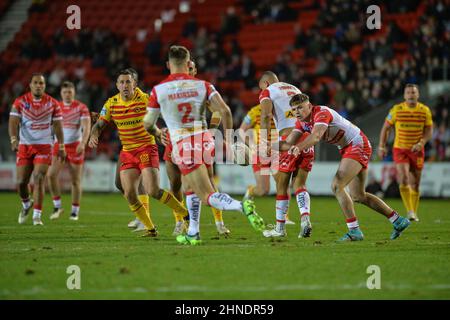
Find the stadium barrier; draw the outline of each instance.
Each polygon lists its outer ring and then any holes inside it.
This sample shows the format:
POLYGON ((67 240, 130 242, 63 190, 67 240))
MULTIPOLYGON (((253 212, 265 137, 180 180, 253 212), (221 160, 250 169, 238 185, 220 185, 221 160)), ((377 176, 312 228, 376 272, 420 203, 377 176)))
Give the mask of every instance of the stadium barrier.
MULTIPOLYGON (((116 163, 112 162, 94 161, 87 161, 85 164, 83 180, 83 190, 93 192, 118 192, 114 184, 115 177, 116 163)), ((423 196, 430 197, 439 197, 450 198, 450 163, 427 163, 424 167, 421 184, 421 192, 423 196)), ((216 168, 219 179, 219 188, 224 192, 232 194, 243 194, 249 184, 254 184, 254 178, 251 166, 245 167, 237 165, 217 165, 216 168)), ((331 188, 331 183, 333 176, 336 171, 338 166, 338 162, 316 162, 313 167, 307 182, 307 188, 312 195, 332 195, 331 188)), ((381 182, 383 189, 387 187, 395 173, 395 168, 393 163, 383 163, 380 162, 369 165, 369 175, 372 175, 376 180, 381 182)), ((14 162, 2 162, 0 165, 0 190, 15 190, 16 170, 14 162)), ((66 167, 62 172, 60 179, 63 190, 70 190, 70 176, 66 167)), ((169 188, 169 183, 163 162, 160 166, 161 173, 160 180, 162 188, 169 188)), ((270 193, 275 194, 275 185, 272 179, 270 193)))

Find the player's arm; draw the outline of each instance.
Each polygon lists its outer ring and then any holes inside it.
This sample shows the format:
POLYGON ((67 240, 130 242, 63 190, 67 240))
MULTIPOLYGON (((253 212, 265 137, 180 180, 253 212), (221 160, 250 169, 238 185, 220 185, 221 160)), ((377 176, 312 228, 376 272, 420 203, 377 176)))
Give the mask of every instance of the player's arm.
POLYGON ((294 130, 296 129, 292 130, 288 136, 285 141, 282 141, 278 142, 278 146, 277 147, 277 143, 272 144, 272 149, 280 148, 278 149, 281 151, 286 151, 290 149, 293 145, 295 145, 298 140, 302 135, 302 132, 299 130, 294 130))
POLYGON ((328 124, 318 123, 316 124, 315 124, 310 135, 305 138, 304 140, 293 146, 288 151, 296 156, 299 155, 302 151, 303 150, 307 149, 317 144, 321 139, 328 128, 328 124))
POLYGON ((150 134, 155 136, 155 138, 160 139, 161 139, 161 131, 156 125, 157 120, 160 114, 160 110, 161 109, 157 108, 148 107, 146 115, 144 117, 143 121, 145 130, 150 134))
POLYGON ((13 106, 11 109, 8 126, 8 131, 10 139, 11 147, 12 151, 16 152, 18 149, 19 142, 18 137, 18 133, 20 122, 20 115, 17 109, 13 106))
POLYGON ((424 129, 423 133, 423 137, 417 143, 412 146, 411 150, 414 152, 418 152, 422 150, 426 143, 430 140, 431 140, 433 132, 433 126, 425 126, 424 129))
POLYGON ((386 145, 387 141, 393 127, 389 122, 385 121, 380 133, 379 141, 379 145, 377 151, 378 156, 381 160, 382 159, 384 158, 387 152, 386 145))
POLYGON ((271 122, 273 118, 273 114, 272 113, 273 109, 273 105, 272 101, 268 98, 263 98, 260 103, 261 109, 261 122, 260 126, 261 132, 260 136, 262 140, 260 142, 267 141, 268 144, 268 135, 270 134, 271 126, 271 122), (268 133, 266 135, 262 134, 264 132, 268 133))
POLYGON ((82 135, 82 139, 81 144, 86 145, 89 139, 91 128, 91 123, 90 118, 82 118, 81 121, 82 135))
POLYGON ((213 112, 211 117, 210 122, 209 128, 212 129, 218 129, 220 125, 222 118, 219 112, 213 112))
POLYGON ((59 160, 63 161, 66 155, 64 141, 63 127, 63 123, 62 119, 56 120, 54 118, 53 123, 53 129, 59 145, 58 156, 59 160))
POLYGON ((218 92, 215 92, 210 98, 210 109, 213 113, 216 112, 221 116, 223 127, 225 134, 225 140, 226 142, 228 138, 231 133, 231 129, 233 128, 233 124, 232 115, 231 111, 229 107, 224 101, 221 96, 218 92))
POLYGON ((107 124, 106 120, 99 118, 95 124, 92 127, 90 134, 89 143, 88 142, 89 147, 94 148, 96 148, 98 145, 98 141, 99 137, 104 129, 106 128, 107 124))

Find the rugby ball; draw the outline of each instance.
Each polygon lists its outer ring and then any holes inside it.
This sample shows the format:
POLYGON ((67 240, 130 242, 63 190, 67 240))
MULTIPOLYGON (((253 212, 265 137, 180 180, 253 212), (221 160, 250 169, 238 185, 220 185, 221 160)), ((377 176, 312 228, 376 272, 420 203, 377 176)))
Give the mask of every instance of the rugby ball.
POLYGON ((245 143, 241 142, 235 142, 237 143, 233 143, 231 147, 233 152, 234 159, 234 163, 235 163, 242 166, 247 166, 250 164, 251 160, 251 151, 250 149, 245 143))

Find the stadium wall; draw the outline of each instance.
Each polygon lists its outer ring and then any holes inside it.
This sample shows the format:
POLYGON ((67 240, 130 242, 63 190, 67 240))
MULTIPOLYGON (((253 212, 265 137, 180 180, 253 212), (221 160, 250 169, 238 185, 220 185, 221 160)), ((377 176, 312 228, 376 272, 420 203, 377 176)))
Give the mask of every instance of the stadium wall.
MULTIPOLYGON (((85 167, 83 181, 83 190, 94 192, 118 192, 114 184, 116 163, 112 162, 87 161, 85 167)), ((421 184, 421 191, 423 196, 428 197, 437 197, 450 198, 450 163, 427 163, 424 168, 421 184)), ((222 191, 232 194, 241 194, 245 193, 247 185, 254 183, 254 177, 251 167, 245 167, 237 165, 217 165, 216 169, 219 177, 219 186, 222 191)), ((332 195, 330 186, 333 176, 336 171, 338 166, 338 162, 316 162, 308 178, 307 187, 311 194, 316 195, 332 195)), ((380 181, 384 190, 391 180, 395 169, 393 163, 384 163, 378 162, 370 165, 369 169, 369 173, 375 180, 380 181)), ((4 162, 0 164, 0 190, 15 190, 16 171, 14 162, 4 162)), ((64 190, 70 190, 70 177, 68 171, 66 170, 61 173, 61 181, 64 190)), ((169 184, 163 163, 160 167, 162 173, 160 181, 163 188, 169 188, 169 184)), ((271 194, 275 194, 275 186, 272 180, 271 185, 271 194)))

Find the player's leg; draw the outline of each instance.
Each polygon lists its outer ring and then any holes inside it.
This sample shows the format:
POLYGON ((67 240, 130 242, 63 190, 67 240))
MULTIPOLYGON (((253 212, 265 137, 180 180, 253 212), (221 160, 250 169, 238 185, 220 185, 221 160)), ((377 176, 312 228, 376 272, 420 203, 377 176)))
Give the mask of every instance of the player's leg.
MULTIPOLYGON (((122 165, 122 161, 120 155, 117 161, 115 173, 115 185, 116 187, 124 197, 125 197, 120 176, 120 169, 122 165)), ((138 228, 139 225, 143 223, 137 218, 136 216, 136 218, 129 222, 128 225, 129 228, 134 229, 138 228)))
POLYGON ((33 201, 30 197, 29 183, 34 168, 32 162, 27 164, 25 163, 18 163, 16 169, 18 192, 21 199, 22 208, 19 214, 18 223, 22 224, 25 222, 33 205, 33 201))
POLYGON ((257 230, 262 230, 264 227, 264 221, 256 213, 254 203, 250 200, 246 200, 242 202, 234 199, 226 193, 216 192, 210 182, 206 165, 203 164, 191 172, 185 174, 184 178, 200 199, 202 201, 212 207, 222 210, 233 210, 238 211, 246 215, 253 228, 257 230))
POLYGON ((201 205, 202 203, 199 197, 195 194, 194 190, 190 186, 186 179, 182 177, 183 185, 185 192, 186 201, 186 205, 189 215, 189 221, 185 235, 181 234, 177 236, 177 241, 183 244, 187 244, 189 243, 195 245, 201 243, 200 236, 200 223, 201 205))
POLYGON ((417 222, 419 221, 418 214, 418 210, 420 198, 420 185, 422 173, 422 169, 411 165, 409 177, 410 175, 411 195, 411 201, 413 214, 407 217, 412 221, 416 221, 417 222))
POLYGON ((60 172, 64 165, 64 162, 60 161, 57 157, 53 156, 51 165, 49 168, 47 176, 48 184, 50 193, 52 197, 53 205, 54 209, 52 214, 50 217, 51 220, 59 218, 59 217, 63 212, 60 187, 59 180, 59 176, 60 172))
POLYGON ((343 214, 346 220, 349 231, 341 240, 350 240, 352 241, 363 240, 363 235, 359 227, 358 221, 356 216, 352 199, 345 189, 348 184, 353 180, 362 169, 362 165, 356 160, 349 158, 343 158, 333 179, 332 186, 332 190, 341 208, 343 214))
POLYGON ((79 216, 80 205, 82 193, 82 187, 81 189, 83 170, 83 163, 69 163, 69 169, 71 177, 71 191, 72 203, 70 219, 73 220, 78 220, 79 216))
POLYGON ((402 162, 400 163, 396 163, 396 167, 397 177, 399 185, 399 189, 402 200, 408 216, 412 216, 413 212, 413 206, 411 194, 410 178, 409 176, 410 168, 410 164, 406 162, 402 162))
POLYGON ((244 198, 248 199, 252 199, 256 196, 260 197, 268 194, 270 190, 270 174, 263 174, 260 165, 254 165, 253 168, 255 179, 256 184, 254 185, 249 185, 245 194, 244 198))
MULTIPOLYGON (((223 215, 222 210, 216 209, 218 208, 211 207, 212 213, 213 211, 217 231, 218 231, 219 235, 224 235, 225 237, 229 236, 230 232, 230 231, 225 225, 223 219, 223 215)), ((214 189, 214 191, 218 192, 218 189, 215 183, 214 178, 214 170, 213 166, 207 166, 210 182, 214 189)))
POLYGON ((312 226, 310 220, 311 207, 310 204, 310 196, 306 188, 306 183, 308 176, 309 172, 301 168, 299 168, 297 172, 293 183, 293 187, 295 191, 296 200, 300 214, 301 228, 298 238, 310 237, 312 230, 312 226))
POLYGON ((378 197, 372 194, 365 191, 366 182, 367 178, 367 169, 360 171, 357 175, 349 184, 349 189, 352 200, 359 203, 363 204, 386 217, 393 224, 394 230, 391 236, 391 239, 394 239, 400 236, 401 233, 408 227, 410 223, 407 219, 400 216, 398 214, 395 210, 390 207, 382 200, 378 197))
POLYGON ((289 195, 289 186, 292 172, 285 172, 279 171, 273 175, 275 181, 276 187, 276 224, 274 229, 264 230, 263 235, 266 237, 283 237, 287 235, 285 224, 286 215, 289 207, 290 196, 289 195))
POLYGON ((42 215, 42 207, 44 198, 45 188, 45 178, 48 170, 49 164, 47 163, 34 163, 33 180, 34 185, 33 196, 34 201, 33 218, 33 225, 41 225, 43 224, 41 219, 42 215))
POLYGON ((128 203, 131 210, 142 223, 144 224, 148 231, 147 234, 149 236, 155 236, 157 235, 154 224, 148 215, 146 210, 142 203, 139 200, 137 192, 140 176, 139 170, 134 168, 126 169, 120 171, 121 186, 123 187, 124 195, 128 203))
MULTIPOLYGON (((170 188, 171 192, 176 198, 179 202, 183 203, 182 188, 182 180, 181 173, 177 165, 175 165, 172 161, 166 160, 165 164, 166 166, 166 172, 169 180, 170 188)), ((172 210, 175 221, 175 227, 172 235, 179 235, 183 233, 186 229, 186 225, 183 214, 172 210)))
POLYGON ((153 198, 157 200, 163 204, 185 216, 188 214, 187 210, 181 202, 170 192, 166 190, 160 188, 159 175, 159 169, 155 167, 144 167, 141 172, 143 185, 147 193, 153 198))

